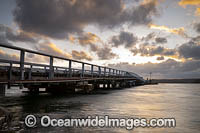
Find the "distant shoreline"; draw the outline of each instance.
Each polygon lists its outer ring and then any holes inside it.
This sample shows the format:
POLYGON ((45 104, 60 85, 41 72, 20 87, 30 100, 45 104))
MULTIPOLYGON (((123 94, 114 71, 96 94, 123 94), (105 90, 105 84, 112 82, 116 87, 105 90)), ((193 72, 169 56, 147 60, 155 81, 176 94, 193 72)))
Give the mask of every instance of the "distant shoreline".
POLYGON ((194 79, 152 79, 152 83, 200 83, 200 78, 196 79, 198 78, 194 79))

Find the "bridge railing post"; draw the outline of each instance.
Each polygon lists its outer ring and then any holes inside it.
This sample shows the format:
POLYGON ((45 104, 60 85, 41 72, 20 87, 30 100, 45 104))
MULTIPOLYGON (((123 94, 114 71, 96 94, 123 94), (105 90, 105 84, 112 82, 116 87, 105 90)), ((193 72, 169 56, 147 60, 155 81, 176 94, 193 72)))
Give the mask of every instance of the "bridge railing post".
POLYGON ((115 75, 115 69, 113 69, 113 75, 115 75))
POLYGON ((29 73, 28 78, 30 81, 32 78, 32 65, 30 65, 29 73))
POLYGON ((106 75, 106 67, 104 67, 104 78, 106 75))
POLYGON ((73 61, 69 60, 69 77, 72 77, 72 62, 73 61))
POLYGON ((91 65, 91 74, 93 78, 94 65, 91 65))
POLYGON ((101 67, 99 65, 98 68, 99 76, 101 76, 101 67))
POLYGON ((111 76, 111 68, 109 68, 109 76, 111 76))
POLYGON ((53 62, 53 58, 54 57, 50 56, 50 63, 49 70, 50 68, 49 73, 49 78, 52 79, 54 78, 54 71, 53 62))
POLYGON ((12 65, 14 64, 10 63, 9 71, 8 78, 10 81, 12 78, 12 65))
POLYGON ((84 77, 85 68, 84 67, 84 63, 82 63, 82 70, 81 77, 84 77))
POLYGON ((23 51, 22 49, 20 52, 20 80, 24 80, 24 71, 25 73, 24 67, 25 53, 24 49, 23 51))

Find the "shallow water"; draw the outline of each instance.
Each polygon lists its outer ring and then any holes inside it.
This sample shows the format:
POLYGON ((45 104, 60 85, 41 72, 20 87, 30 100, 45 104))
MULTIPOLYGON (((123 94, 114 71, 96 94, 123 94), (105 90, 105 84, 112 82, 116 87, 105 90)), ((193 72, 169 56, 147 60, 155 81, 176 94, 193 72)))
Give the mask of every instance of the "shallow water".
POLYGON ((196 133, 200 132, 200 84, 161 84, 157 85, 149 85, 123 89, 102 91, 98 91, 97 93, 85 95, 78 94, 74 95, 60 96, 55 96, 43 94, 36 96, 30 96, 23 94, 19 93, 18 89, 7 90, 6 96, 0 96, 0 106, 3 106, 10 110, 14 115, 13 126, 15 130, 19 130, 22 132, 32 131, 33 132, 48 132, 52 133, 61 132, 107 132, 134 132, 138 133, 143 132, 150 132, 154 133, 161 132, 176 133, 174 132, 181 133, 185 132, 190 133, 196 133), (53 128, 55 127, 47 128, 38 127, 31 129, 33 128, 26 128, 24 125, 24 117, 29 114, 33 114, 37 116, 48 115, 55 118, 61 118, 76 117, 83 118, 89 115, 93 116, 98 115, 102 116, 107 115, 114 118, 119 117, 128 118, 132 117, 143 118, 169 118, 174 117, 176 120, 176 128, 136 128, 132 130, 127 130, 123 128, 71 128, 61 127, 53 128))

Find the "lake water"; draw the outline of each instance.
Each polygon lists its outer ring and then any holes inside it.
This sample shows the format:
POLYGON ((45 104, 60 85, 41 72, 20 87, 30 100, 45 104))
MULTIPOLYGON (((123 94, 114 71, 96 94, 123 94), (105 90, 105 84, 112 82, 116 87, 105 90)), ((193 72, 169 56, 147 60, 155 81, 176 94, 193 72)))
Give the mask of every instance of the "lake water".
POLYGON ((0 96, 0 106, 6 107, 8 109, 14 114, 14 119, 12 124, 14 130, 18 130, 21 132, 25 132, 29 131, 34 132, 47 132, 52 133, 63 132, 117 132, 124 133, 128 132, 141 133, 145 132, 156 133, 196 133, 200 132, 200 84, 160 84, 154 85, 139 86, 131 88, 113 90, 99 91, 93 94, 86 94, 88 95, 79 94, 63 96, 55 96, 42 94, 35 96, 28 96, 24 94, 19 93, 19 90, 14 89, 8 90, 6 96, 0 96), (132 130, 127 130, 123 128, 75 128, 57 127, 45 128, 41 127, 33 128, 26 128, 24 125, 24 120, 26 115, 33 114, 37 116, 48 115, 55 118, 59 118, 78 117, 83 118, 89 115, 98 115, 102 116, 107 115, 114 118, 122 117, 125 118, 135 117, 140 118, 170 118, 172 117, 176 119, 176 128, 135 128, 132 130))

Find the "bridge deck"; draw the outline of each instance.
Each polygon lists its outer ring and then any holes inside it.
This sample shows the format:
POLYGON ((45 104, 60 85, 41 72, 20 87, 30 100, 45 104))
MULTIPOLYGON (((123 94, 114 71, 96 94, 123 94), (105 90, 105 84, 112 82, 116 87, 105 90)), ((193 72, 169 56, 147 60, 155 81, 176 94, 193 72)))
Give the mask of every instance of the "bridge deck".
POLYGON ((121 70, 93 64, 89 63, 56 56, 43 53, 34 51, 13 46, 2 44, 0 44, 0 47, 4 48, 9 49, 20 51, 19 60, 19 61, 10 60, 6 59, 1 59, 0 57, 0 84, 17 85, 46 84, 59 83, 61 84, 69 82, 77 82, 86 81, 90 82, 90 81, 94 82, 99 81, 107 81, 111 82, 112 81, 116 82, 123 81, 131 81, 144 82, 143 78, 132 72, 125 71, 121 70), (49 60, 48 64, 36 63, 26 62, 26 58, 25 57, 26 53, 30 53, 38 55, 45 56, 49 58, 49 60), (62 61, 67 61, 68 65, 66 67, 54 65, 54 61, 55 59, 64 60, 62 61), (79 64, 80 67, 74 66, 74 63, 79 64))

